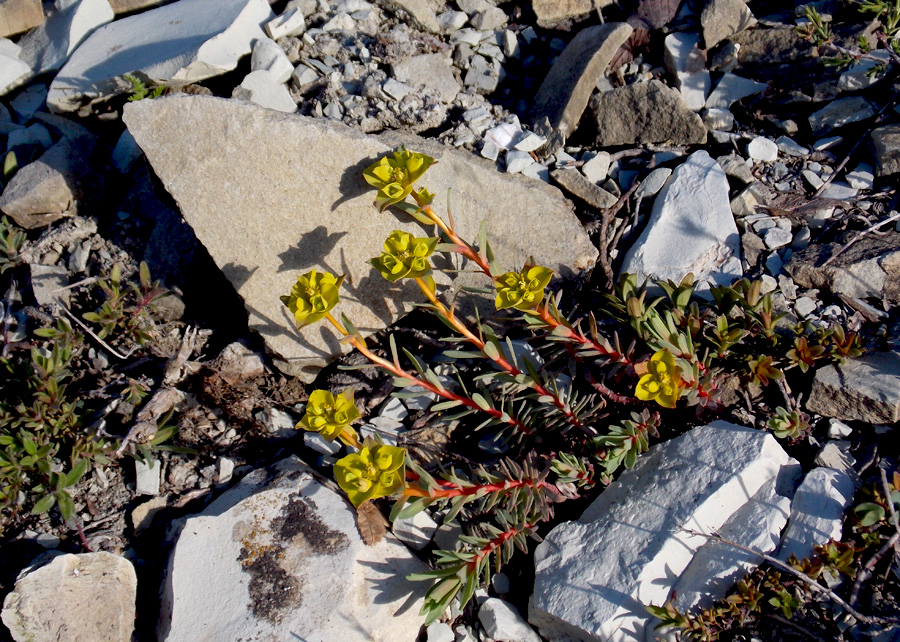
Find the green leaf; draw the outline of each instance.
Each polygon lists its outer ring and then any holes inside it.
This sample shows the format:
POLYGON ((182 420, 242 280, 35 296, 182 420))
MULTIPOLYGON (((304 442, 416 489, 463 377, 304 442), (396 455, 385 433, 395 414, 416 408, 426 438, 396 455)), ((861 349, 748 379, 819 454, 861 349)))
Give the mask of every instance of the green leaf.
POLYGON ((59 490, 55 492, 58 502, 60 511, 64 519, 68 521, 75 514, 75 506, 72 497, 64 490, 59 490))
POLYGON ((87 471, 90 465, 89 459, 80 459, 66 476, 66 487, 74 486, 83 476, 87 471))
POLYGON ((458 400, 451 400, 439 403, 438 403, 430 407, 430 411, 438 412, 450 409, 462 405, 462 401, 458 400))
POLYGON ((488 410, 493 409, 491 405, 481 394, 477 393, 473 393, 471 397, 474 402, 483 410, 488 410))
POLYGON ((38 448, 36 443, 31 439, 23 439, 23 446, 26 452, 30 455, 36 455, 38 448))
POLYGON ((860 525, 864 527, 870 527, 880 522, 884 519, 886 514, 884 508, 879 504, 870 502, 866 502, 860 504, 854 508, 854 512, 860 519, 860 525))
POLYGON ((37 502, 32 509, 31 513, 36 515, 45 513, 51 509, 56 503, 56 497, 52 494, 46 495, 37 502))

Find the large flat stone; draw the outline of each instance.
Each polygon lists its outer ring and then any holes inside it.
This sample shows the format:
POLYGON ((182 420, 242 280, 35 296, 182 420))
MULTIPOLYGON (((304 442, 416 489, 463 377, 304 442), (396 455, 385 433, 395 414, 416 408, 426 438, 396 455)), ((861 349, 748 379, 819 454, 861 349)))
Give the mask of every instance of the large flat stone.
POLYGON ((602 77, 614 54, 632 33, 632 27, 624 23, 609 23, 583 29, 575 36, 553 65, 535 97, 532 109, 533 122, 540 122, 545 116, 552 127, 566 138, 576 129, 598 80, 602 77))
POLYGON ((845 472, 825 467, 818 467, 809 472, 803 480, 795 495, 787 528, 777 555, 781 559, 786 561, 793 555, 800 559, 811 556, 815 546, 824 544, 831 539, 840 540, 845 513, 854 496, 854 485, 851 477, 845 472))
POLYGON ((637 273, 640 278, 679 281, 691 271, 698 283, 697 293, 708 293, 710 284, 728 285, 742 275, 740 260, 740 239, 730 206, 728 181, 723 170, 704 150, 694 153, 676 169, 656 198, 646 228, 625 256, 620 272, 637 273))
POLYGON ((817 371, 806 407, 810 411, 824 416, 837 418, 843 421, 857 420, 873 423, 893 423, 900 420, 900 353, 893 351, 868 354, 860 358, 846 360, 841 363, 824 367, 817 371))
POLYGON ((590 101, 592 123, 596 131, 596 144, 601 147, 641 143, 667 143, 673 145, 703 144, 706 140, 707 130, 700 116, 692 111, 684 102, 679 91, 671 88, 656 79, 647 82, 637 83, 594 95, 590 101))
POLYGON ((878 176, 888 176, 900 172, 900 125, 893 124, 877 128, 870 133, 875 153, 876 169, 878 176))
POLYGON ((185 519, 167 568, 158 633, 160 641, 243 640, 305 640, 309 642, 386 642, 415 639, 422 621, 418 613, 426 585, 406 581, 406 574, 424 571, 426 567, 389 533, 378 545, 366 546, 358 534, 354 509, 342 496, 320 484, 312 470, 294 456, 253 472, 199 514, 185 519))
POLYGON ((137 579, 134 568, 128 560, 108 552, 97 552, 76 555, 51 553, 34 568, 27 569, 21 573, 12 591, 5 597, 1 619, 18 642, 54 642, 62 640, 102 642, 130 642, 134 626, 137 579))
POLYGON ((171 4, 113 22, 97 30, 81 44, 52 82, 47 100, 50 109, 56 111, 74 111, 84 105, 127 91, 131 85, 122 78, 127 74, 136 74, 158 83, 173 86, 184 85, 212 77, 234 69, 242 56, 251 53, 253 40, 264 37, 261 25, 274 16, 266 0, 220 0, 212 12, 206 0, 180 0, 171 4))
POLYGON ((547 639, 604 642, 643 640, 648 616, 642 604, 663 604, 679 577, 708 539, 686 533, 682 528, 708 533, 718 530, 765 485, 793 463, 771 434, 718 421, 651 448, 632 469, 626 471, 600 495, 577 522, 566 522, 553 529, 535 551, 535 589, 529 604, 529 619, 547 639))
MULTIPOLYGON (((389 211, 379 214, 374 206, 375 193, 362 181, 361 170, 402 143, 439 159, 420 182, 436 194, 435 211, 447 213, 448 190, 457 231, 465 238, 475 240, 482 220, 486 221, 490 240, 503 270, 531 255, 559 275, 584 270, 592 265, 597 253, 569 205, 556 188, 522 177, 499 174, 491 162, 409 135, 366 136, 341 124, 278 113, 240 102, 207 97, 177 96, 128 104, 124 117, 127 125, 195 233, 243 298, 250 316, 250 325, 283 360, 281 366, 308 379, 342 349, 337 334, 324 323, 296 331, 292 317, 277 297, 288 292, 300 274, 315 269, 348 274, 337 313, 346 313, 364 334, 382 329, 423 299, 415 284, 390 285, 365 261, 380 254, 384 240, 394 228, 421 233, 422 228, 403 215, 389 211)), ((484 278, 463 274, 456 282, 485 285, 484 278)))
MULTIPOLYGON (((549 27, 566 20, 587 16, 594 11, 593 0, 531 0, 532 7, 539 26, 549 27)), ((604 1, 597 3, 601 7, 606 6, 611 3, 604 1)))

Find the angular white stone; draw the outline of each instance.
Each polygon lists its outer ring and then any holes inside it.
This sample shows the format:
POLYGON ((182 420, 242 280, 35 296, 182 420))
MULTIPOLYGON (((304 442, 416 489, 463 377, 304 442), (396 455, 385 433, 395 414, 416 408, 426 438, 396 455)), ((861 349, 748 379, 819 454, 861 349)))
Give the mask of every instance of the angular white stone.
POLYGON ((218 0, 214 11, 209 10, 208 0, 180 0, 173 3, 105 25, 89 36, 73 54, 51 84, 47 104, 53 111, 74 111, 84 104, 125 92, 130 86, 121 76, 135 73, 156 83, 178 86, 209 78, 234 69, 240 57, 250 52, 252 42, 264 35, 260 25, 273 16, 267 0, 218 0))
POLYGON ((437 94, 442 102, 449 104, 453 102, 461 88, 455 78, 451 69, 451 61, 449 57, 439 53, 414 56, 407 58, 392 65, 392 71, 395 79, 416 88, 421 85, 437 94))
POLYGON ((748 145, 747 150, 749 157, 755 160, 765 162, 774 162, 778 156, 778 147, 775 142, 767 138, 760 136, 756 136, 748 145))
POLYGON ((708 129, 716 131, 730 131, 734 126, 734 116, 729 110, 721 108, 712 108, 706 110, 703 116, 704 123, 708 129))
POLYGON ((289 8, 280 15, 266 22, 265 26, 265 30, 271 39, 276 40, 283 37, 301 35, 305 30, 305 18, 303 12, 296 8, 289 8))
POLYGON ((854 170, 846 174, 847 183, 853 188, 858 189, 872 189, 874 185, 874 174, 872 166, 866 163, 860 163, 854 170))
POLYGON ((427 627, 426 631, 427 635, 427 642, 455 642, 456 638, 454 632, 448 624, 440 622, 435 622, 427 627))
POLYGON ((776 249, 790 244, 793 239, 792 233, 788 230, 784 230, 774 226, 773 228, 767 229, 763 235, 762 235, 767 247, 770 249, 776 249))
MULTIPOLYGON (((718 534, 725 539, 766 554, 773 552, 780 544, 781 534, 790 514, 791 499, 802 476, 802 471, 798 463, 789 465, 784 469, 783 479, 773 478, 761 487, 758 492, 719 529, 718 534)), ((714 602, 724 597, 734 584, 761 562, 761 558, 719 541, 710 540, 700 548, 687 568, 680 576, 674 587, 677 592, 677 607, 683 611, 692 611, 697 608, 707 608, 714 602)))
POLYGON ((663 187, 671 175, 673 170, 666 167, 661 167, 653 170, 643 181, 636 191, 637 198, 653 196, 657 194, 663 187))
POLYGON ((813 551, 813 546, 823 544, 832 538, 841 539, 843 516, 853 498, 854 488, 852 479, 844 472, 829 468, 820 467, 809 472, 803 480, 794 497, 788 526, 777 554, 778 559, 786 560, 793 554, 799 559, 809 556, 813 551))
POLYGON ((760 92, 766 89, 769 85, 738 76, 729 72, 724 74, 705 102, 706 108, 730 108, 732 104, 743 98, 760 92))
POLYGON ((21 573, 13 589, 6 597, 3 604, 2 620, 15 640, 38 642, 53 640, 90 640, 94 642, 123 642, 131 639, 134 626, 137 577, 130 561, 108 552, 96 552, 76 555, 48 553, 46 558, 39 558, 38 564, 49 559, 49 563, 40 566, 36 564, 21 573))
POLYGON ((30 66, 33 75, 59 69, 82 42, 99 27, 112 21, 115 13, 107 0, 81 0, 73 2, 69 0, 57 0, 53 11, 42 25, 25 35, 18 43, 23 48, 19 57, 30 66))
POLYGON ((245 77, 240 86, 235 88, 232 97, 240 99, 247 100, 263 107, 286 113, 294 113, 297 107, 292 98, 285 84, 276 81, 274 77, 266 70, 258 70, 250 73, 245 77))
POLYGON ((687 534, 682 528, 708 533, 718 530, 767 483, 778 475, 792 461, 771 434, 718 421, 651 448, 632 469, 626 471, 600 495, 577 522, 568 522, 555 527, 535 551, 535 590, 529 604, 529 619, 547 639, 572 639, 594 642, 613 642, 642 639, 648 618, 642 604, 662 604, 678 578, 707 538, 687 534))
POLYGON ((515 150, 508 150, 505 156, 506 160, 506 173, 519 173, 529 166, 535 163, 535 162, 531 155, 527 152, 515 150))
POLYGON ((168 565, 158 634, 160 640, 254 640, 270 639, 339 640, 343 642, 384 642, 415 639, 421 623, 418 613, 425 587, 405 580, 407 573, 423 571, 426 567, 390 534, 373 547, 364 545, 358 533, 354 510, 345 498, 317 482, 314 472, 294 456, 248 474, 238 485, 218 498, 201 514, 186 518, 168 565))
POLYGON ((0 38, 0 74, 0 97, 4 94, 27 81, 31 76, 31 67, 19 57, 20 47, 11 41, 5 38, 0 38))
POLYGON ((478 617, 488 637, 498 642, 541 642, 539 637, 518 611, 512 605, 505 601, 497 598, 488 598, 480 605, 478 617))
POLYGON ((421 550, 430 544, 439 526, 426 511, 421 511, 408 519, 398 519, 393 522, 392 531, 397 538, 414 550, 421 550))
POLYGON ((536 150, 546 143, 546 139, 533 132, 527 131, 522 131, 513 143, 513 147, 517 150, 526 152, 530 152, 536 150))
POLYGON ((597 183, 607 178, 611 162, 611 158, 609 152, 601 151, 584 163, 581 168, 582 173, 592 182, 597 183))
POLYGON ((781 136, 775 141, 779 151, 789 156, 801 157, 805 157, 809 155, 809 149, 797 143, 792 139, 786 136, 781 136))
POLYGON ((159 461, 151 458, 147 463, 137 460, 134 461, 136 482, 135 483, 135 493, 139 495, 148 495, 155 496, 159 494, 160 487, 161 465, 159 461))
POLYGON ((463 27, 468 20, 466 12, 449 10, 442 13, 436 16, 437 21, 440 26, 443 33, 450 34, 457 31, 463 27))
POLYGON ((741 277, 740 250, 739 235, 731 209, 727 178, 721 167, 704 150, 694 153, 675 170, 655 200, 647 227, 625 256, 620 272, 638 273, 640 279, 649 278, 657 280, 671 279, 678 282, 689 272, 693 273, 698 284, 698 294, 708 293, 710 284, 730 285, 733 280, 741 277))
POLYGON ((272 76, 274 81, 278 83, 285 83, 292 75, 294 68, 283 49, 273 40, 269 38, 260 38, 254 43, 251 58, 251 71, 265 70, 272 76))

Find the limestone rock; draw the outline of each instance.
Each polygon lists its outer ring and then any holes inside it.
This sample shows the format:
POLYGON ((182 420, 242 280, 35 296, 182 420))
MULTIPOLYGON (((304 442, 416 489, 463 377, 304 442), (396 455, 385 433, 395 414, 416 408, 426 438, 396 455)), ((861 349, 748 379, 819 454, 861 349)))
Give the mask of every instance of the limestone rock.
POLYGON ((461 89, 451 70, 451 62, 449 58, 439 53, 414 56, 392 64, 392 72, 395 79, 416 88, 422 86, 437 93, 443 103, 451 104, 461 89))
POLYGON ((621 271, 639 274, 640 278, 659 280, 671 279, 678 282, 690 271, 699 284, 697 291, 701 294, 708 291, 710 284, 727 285, 742 275, 740 263, 740 239, 731 209, 728 183, 724 171, 704 150, 694 153, 676 169, 656 198, 645 230, 625 256, 621 271))
POLYGON ((15 43, 4 38, 0 38, 0 96, 27 81, 31 74, 31 69, 29 65, 20 58, 21 47, 15 43))
POLYGON ((16 640, 32 642, 56 642, 60 640, 103 642, 130 642, 134 626, 137 579, 132 563, 121 557, 107 552, 78 554, 49 554, 49 563, 34 569, 28 569, 19 575, 13 590, 4 599, 2 620, 16 640))
POLYGON ((853 96, 834 100, 824 107, 809 116, 809 123, 814 137, 821 137, 842 126, 870 118, 876 116, 876 110, 871 103, 861 96, 853 96))
POLYGON ((614 54, 632 33, 632 27, 624 23, 609 23, 583 29, 571 41, 556 61, 536 94, 532 108, 532 120, 537 123, 546 117, 551 127, 567 137, 575 130, 599 79, 603 76, 614 54))
POLYGON ((81 0, 77 2, 68 2, 64 0, 56 0, 54 10, 42 25, 24 36, 18 43, 23 49, 19 57, 31 67, 32 76, 59 69, 78 46, 99 27, 113 20, 114 14, 107 0, 81 0))
POLYGON ((398 13, 402 13, 410 17, 415 26, 435 34, 442 33, 441 26, 437 19, 436 4, 435 0, 376 0, 376 3, 381 5, 393 12, 398 13))
MULTIPOLYGON (((550 27, 565 20, 586 16, 593 12, 594 8, 592 0, 531 0, 531 5, 537 19, 537 25, 544 27, 550 27)), ((598 3, 600 7, 606 6, 612 2, 605 1, 598 3)))
POLYGON ((617 197, 592 182, 575 169, 559 169, 550 172, 551 179, 568 192, 581 199, 593 207, 599 209, 609 208, 617 201, 617 197))
POLYGON ((540 642, 540 638, 528 624, 518 611, 509 603, 497 598, 489 598, 481 604, 478 614, 479 620, 482 624, 488 637, 498 642, 540 642))
POLYGON ((887 176, 900 172, 900 125, 893 124, 873 129, 871 136, 875 152, 876 170, 878 176, 887 176))
POLYGON ((160 640, 252 640, 270 639, 341 640, 345 642, 384 642, 415 639, 422 621, 418 614, 425 586, 405 580, 407 573, 424 571, 426 567, 389 533, 377 546, 365 546, 358 533, 354 510, 344 497, 319 483, 314 472, 294 456, 267 468, 256 470, 206 508, 205 512, 185 519, 168 565, 158 634, 160 640))
POLYGON ((785 268, 798 285, 805 287, 827 289, 834 293, 856 298, 884 298, 893 303, 900 303, 900 232, 890 231, 881 236, 868 234, 828 264, 824 265, 836 251, 844 246, 840 243, 810 246, 801 252, 794 253, 785 268))
POLYGON ((872 423, 894 423, 900 420, 900 353, 893 352, 872 353, 856 359, 848 359, 839 364, 826 366, 817 371, 806 407, 810 411, 824 416, 837 418, 843 421, 857 420, 872 423))
POLYGON ((706 57, 700 50, 700 39, 697 34, 688 32, 677 32, 668 35, 664 42, 664 64, 668 72, 676 78, 676 84, 686 105, 693 111, 699 111, 704 107, 711 87, 711 78, 709 73, 706 69, 706 57))
POLYGON ((80 186, 84 184, 89 171, 88 158, 93 150, 93 141, 82 139, 62 139, 37 160, 27 165, 15 174, 0 196, 0 210, 22 227, 29 229, 45 226, 64 217, 74 215, 81 192, 80 186))
POLYGON ((701 24, 705 46, 707 50, 712 48, 726 38, 747 29, 755 24, 756 20, 743 0, 708 0, 701 13, 701 24))
POLYGON ((41 0, 0 0, 0 37, 6 37, 20 33, 42 24, 44 17, 41 0))
MULTIPOLYGON (((586 269, 596 259, 596 250, 559 190, 537 181, 497 173, 494 163, 409 135, 396 133, 371 138, 340 124, 264 110, 251 104, 199 96, 176 96, 128 104, 124 121, 197 236, 242 297, 250 315, 250 328, 260 333, 270 348, 284 359, 280 365, 309 379, 341 349, 337 335, 322 324, 297 331, 290 315, 277 296, 289 291, 298 276, 312 269, 348 274, 339 311, 347 314, 364 335, 385 327, 422 297, 415 285, 390 285, 366 261, 380 252, 383 241, 393 229, 421 230, 407 217, 374 210, 375 193, 362 181, 361 170, 401 143, 440 159, 420 183, 436 194, 435 209, 446 213, 448 187, 456 226, 462 237, 476 239, 481 220, 486 221, 489 239, 503 269, 512 269, 514 258, 532 255, 560 275, 586 269)), ((472 285, 483 281, 462 274, 455 281, 472 285)))
POLYGON ((158 83, 177 86, 184 85, 218 75, 235 68, 240 57, 250 52, 253 40, 264 37, 260 25, 273 16, 267 0, 222 0, 216 4, 216 11, 209 11, 207 0, 180 0, 171 4, 113 22, 97 30, 76 50, 52 82, 47 100, 48 106, 55 111, 74 111, 84 104, 107 99, 126 90, 131 86, 121 78, 126 74, 137 74, 158 83))
POLYGON ((841 539, 844 512, 849 506, 854 494, 854 483, 847 473, 830 468, 821 467, 812 470, 806 476, 795 494, 788 525, 776 557, 786 561, 793 553, 799 560, 812 554, 814 546, 824 544, 830 539, 841 539))
POLYGON ((767 88, 766 84, 729 73, 725 73, 707 98, 705 105, 706 109, 719 108, 728 109, 737 101, 748 96, 761 92, 767 88))
POLYGON ((233 97, 251 102, 266 108, 287 113, 292 113, 296 111, 297 107, 284 83, 279 82, 266 70, 251 71, 233 92, 233 97))
POLYGON ((648 617, 642 603, 662 604, 682 572, 708 539, 684 532, 685 528, 709 533, 720 528, 765 485, 778 477, 793 462, 770 434, 718 421, 653 447, 602 493, 577 522, 566 522, 553 529, 535 551, 535 589, 529 604, 529 619, 547 639, 572 639, 594 642, 616 642, 643 638, 648 617))
POLYGON ((679 92, 656 80, 643 83, 637 83, 594 95, 590 102, 593 123, 596 130, 596 144, 601 147, 641 143, 668 143, 674 145, 703 144, 706 140, 707 130, 701 118, 686 106, 679 92))

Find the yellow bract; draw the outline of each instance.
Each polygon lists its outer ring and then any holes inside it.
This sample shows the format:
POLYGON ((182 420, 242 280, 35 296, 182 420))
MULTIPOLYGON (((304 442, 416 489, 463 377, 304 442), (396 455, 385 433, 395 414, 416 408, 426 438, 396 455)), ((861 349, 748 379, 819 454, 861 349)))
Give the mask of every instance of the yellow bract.
MULTIPOLYGON (((393 153, 393 157, 383 157, 371 165, 363 171, 363 176, 366 182, 379 190, 376 199, 376 204, 381 212, 389 206, 405 199, 412 191, 412 186, 435 161, 431 157, 418 153, 409 151, 402 145, 393 153)), ((430 194, 420 190, 420 194, 426 197, 430 194)))
POLYGON ((360 418, 360 412, 354 403, 352 390, 347 390, 336 396, 326 390, 316 390, 311 393, 304 416, 296 426, 312 432, 318 432, 327 440, 331 441, 338 437, 344 429, 349 427, 352 422, 360 418))
POLYGON ((655 353, 648 364, 648 373, 642 376, 639 381, 635 393, 638 399, 645 401, 655 401, 664 408, 674 408, 684 385, 681 376, 680 369, 675 363, 674 356, 665 348, 655 353))
POLYGON ((407 232, 395 230, 386 239, 383 246, 384 250, 381 256, 370 260, 372 264, 387 281, 394 282, 404 277, 411 278, 422 277, 430 272, 431 267, 427 259, 434 251, 439 239, 432 237, 418 238, 407 232))
POLYGON ((548 268, 540 266, 527 266, 520 272, 511 271, 499 276, 494 283, 497 291, 495 302, 497 309, 513 308, 524 311, 532 309, 540 303, 544 294, 544 288, 548 285, 553 273, 548 268))
POLYGON ((293 287, 290 295, 280 297, 281 301, 285 304, 294 315, 298 328, 317 322, 326 316, 339 302, 339 289, 344 277, 336 277, 328 272, 318 273, 315 269, 297 278, 297 282, 293 287))
POLYGON ((405 471, 404 465, 406 453, 405 449, 376 443, 368 438, 358 453, 351 454, 337 461, 334 467, 334 475, 339 486, 346 492, 351 503, 357 507, 365 501, 376 498, 391 495, 404 485, 405 471))

